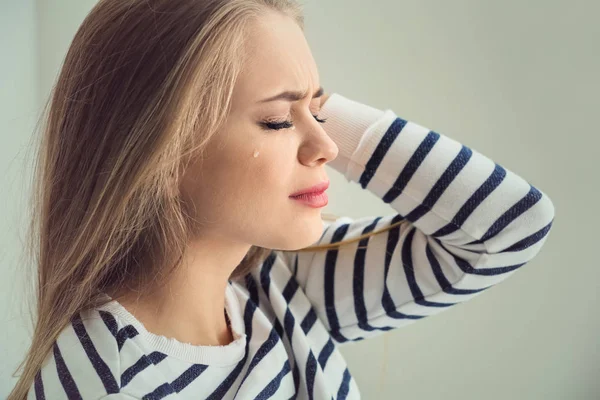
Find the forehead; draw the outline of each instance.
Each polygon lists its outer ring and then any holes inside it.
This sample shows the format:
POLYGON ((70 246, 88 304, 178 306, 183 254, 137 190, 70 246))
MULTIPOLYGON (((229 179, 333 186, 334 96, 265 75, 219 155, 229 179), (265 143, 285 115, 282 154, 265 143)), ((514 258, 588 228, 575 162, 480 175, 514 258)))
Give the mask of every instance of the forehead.
POLYGON ((234 105, 248 105, 285 90, 309 90, 311 95, 320 85, 317 67, 307 42, 301 29, 291 18, 277 14, 270 14, 260 18, 260 20, 253 21, 248 30, 244 66, 234 88, 234 105))

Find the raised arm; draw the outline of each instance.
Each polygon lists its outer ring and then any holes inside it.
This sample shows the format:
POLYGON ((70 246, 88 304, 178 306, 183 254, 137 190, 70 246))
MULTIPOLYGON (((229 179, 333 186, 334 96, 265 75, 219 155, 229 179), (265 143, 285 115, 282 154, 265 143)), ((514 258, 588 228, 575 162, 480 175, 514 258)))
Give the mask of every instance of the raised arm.
POLYGON ((285 253, 287 263, 335 340, 339 343, 371 337, 383 331, 403 326, 468 300, 507 278, 538 254, 546 239, 554 217, 554 207, 548 196, 521 177, 474 150, 446 136, 399 117, 391 110, 380 110, 333 93, 324 104, 319 116, 328 120, 323 126, 339 148, 339 156, 328 164, 396 209, 397 214, 356 218, 342 217, 326 225, 322 237, 316 244, 326 244, 354 238, 401 221, 399 225, 387 231, 335 249, 325 251, 285 253))

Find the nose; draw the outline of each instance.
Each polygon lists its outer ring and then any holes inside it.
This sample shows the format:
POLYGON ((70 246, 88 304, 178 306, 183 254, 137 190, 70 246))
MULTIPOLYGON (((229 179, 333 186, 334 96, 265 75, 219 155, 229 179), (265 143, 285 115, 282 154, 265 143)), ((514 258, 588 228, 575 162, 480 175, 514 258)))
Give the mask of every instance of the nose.
POLYGON ((339 151, 338 147, 332 139, 326 134, 326 127, 327 123, 321 126, 318 122, 315 122, 318 126, 312 129, 306 137, 299 149, 298 154, 299 161, 306 166, 319 166, 334 160, 337 156, 339 151))

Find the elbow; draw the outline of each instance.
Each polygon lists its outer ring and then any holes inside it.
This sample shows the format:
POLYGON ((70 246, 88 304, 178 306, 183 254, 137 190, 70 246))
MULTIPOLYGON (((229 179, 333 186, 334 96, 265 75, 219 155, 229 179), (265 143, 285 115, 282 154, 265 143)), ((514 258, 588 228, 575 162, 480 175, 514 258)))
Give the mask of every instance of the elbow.
POLYGON ((545 222, 551 226, 554 220, 555 214, 555 208, 553 203, 551 199, 544 193, 540 201, 540 206, 536 218, 544 222, 545 222))
POLYGON ((530 260, 538 254, 545 243, 552 228, 555 216, 555 208, 551 199, 544 193, 539 201, 530 209, 527 217, 521 227, 523 233, 519 235, 522 239, 503 250, 502 253, 520 254, 520 256, 525 262, 530 260))

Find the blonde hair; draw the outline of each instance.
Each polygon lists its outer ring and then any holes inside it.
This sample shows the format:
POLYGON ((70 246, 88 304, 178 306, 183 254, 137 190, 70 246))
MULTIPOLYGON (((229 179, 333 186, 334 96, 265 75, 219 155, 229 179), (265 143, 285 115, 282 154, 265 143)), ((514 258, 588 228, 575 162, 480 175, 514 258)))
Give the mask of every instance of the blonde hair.
MULTIPOLYGON (((100 0, 86 17, 76 33, 64 60, 60 73, 40 117, 43 123, 36 153, 26 250, 27 257, 36 268, 34 310, 29 311, 34 328, 31 346, 15 373, 23 369, 9 399, 25 399, 36 374, 60 333, 78 312, 99 306, 107 301, 103 294, 126 286, 138 290, 160 281, 179 266, 192 231, 192 223, 177 190, 182 172, 190 159, 202 153, 207 143, 225 119, 230 108, 233 87, 243 65, 240 55, 244 45, 245 31, 249 21, 270 10, 289 16, 304 30, 301 6, 293 0, 100 0)), ((242 277, 263 261, 272 250, 253 246, 230 277, 242 277)), ((298 251, 320 251, 337 247, 395 228, 395 224, 351 240, 305 248, 298 251)))

